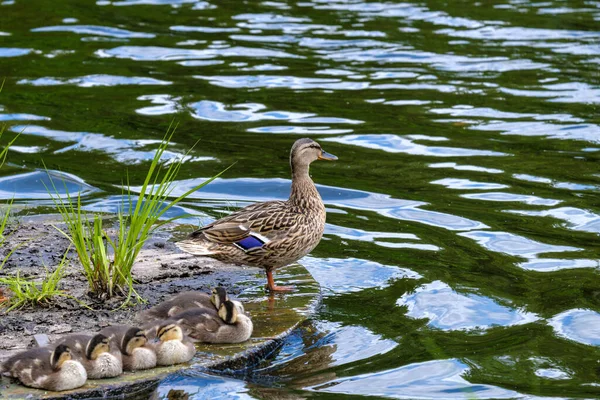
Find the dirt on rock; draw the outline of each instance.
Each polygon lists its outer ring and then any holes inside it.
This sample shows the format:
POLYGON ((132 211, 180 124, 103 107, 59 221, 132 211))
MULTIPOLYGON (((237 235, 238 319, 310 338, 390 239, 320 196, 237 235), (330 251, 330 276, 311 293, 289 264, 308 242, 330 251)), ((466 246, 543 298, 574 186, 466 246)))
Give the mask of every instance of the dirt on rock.
MULTIPOLYGON (((261 270, 254 268, 245 268, 228 265, 208 258, 196 257, 182 252, 175 246, 173 230, 178 228, 172 225, 154 235, 143 247, 133 268, 134 288, 146 303, 120 308, 124 298, 119 296, 103 301, 92 294, 75 251, 70 246, 70 241, 55 228, 65 229, 55 216, 22 218, 17 226, 7 228, 5 241, 0 248, 0 256, 4 259, 13 249, 14 251, 0 271, 0 277, 19 275, 31 279, 40 279, 57 268, 67 250, 68 264, 59 287, 66 296, 57 296, 49 303, 36 306, 27 306, 7 312, 7 303, 0 303, 0 362, 18 351, 33 346, 34 335, 47 334, 52 341, 61 335, 77 332, 95 332, 111 324, 122 323, 135 323, 135 316, 141 310, 156 304, 174 294, 188 290, 210 291, 211 286, 223 285, 231 295, 235 296, 245 289, 261 270)), ((0 284, 8 298, 12 294, 0 284)))

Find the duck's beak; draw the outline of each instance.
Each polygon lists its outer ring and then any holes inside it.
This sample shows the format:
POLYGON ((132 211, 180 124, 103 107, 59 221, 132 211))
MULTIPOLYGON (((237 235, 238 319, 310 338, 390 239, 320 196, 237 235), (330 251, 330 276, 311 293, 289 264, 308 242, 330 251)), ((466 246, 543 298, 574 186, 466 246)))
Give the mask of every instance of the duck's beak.
POLYGON ((325 150, 321 150, 321 154, 318 157, 319 160, 328 160, 332 161, 339 160, 337 159, 339 158, 334 155, 324 151, 325 150))

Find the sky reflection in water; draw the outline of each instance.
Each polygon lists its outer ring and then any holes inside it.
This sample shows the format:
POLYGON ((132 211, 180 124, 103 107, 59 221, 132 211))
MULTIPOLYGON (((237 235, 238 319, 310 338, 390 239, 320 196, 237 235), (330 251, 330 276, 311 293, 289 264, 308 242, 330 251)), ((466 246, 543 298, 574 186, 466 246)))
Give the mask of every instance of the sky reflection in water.
POLYGON ((493 300, 480 295, 457 293, 446 284, 440 281, 436 281, 421 286, 412 293, 407 293, 397 300, 397 306, 404 306, 408 308, 407 316, 414 318, 425 318, 429 320, 428 324, 433 327, 444 330, 483 330, 495 326, 507 326, 524 324, 532 322, 539 318, 534 314, 507 307, 499 304, 493 300))

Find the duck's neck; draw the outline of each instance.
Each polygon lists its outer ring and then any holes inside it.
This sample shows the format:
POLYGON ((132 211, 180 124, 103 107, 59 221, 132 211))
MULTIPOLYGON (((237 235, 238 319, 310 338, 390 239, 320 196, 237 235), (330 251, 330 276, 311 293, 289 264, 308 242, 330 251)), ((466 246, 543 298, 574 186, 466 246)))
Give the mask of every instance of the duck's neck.
POLYGON ((292 184, 290 197, 288 201, 302 210, 319 210, 324 209, 323 203, 314 183, 310 177, 309 174, 308 166, 304 167, 295 166, 292 171, 292 184))

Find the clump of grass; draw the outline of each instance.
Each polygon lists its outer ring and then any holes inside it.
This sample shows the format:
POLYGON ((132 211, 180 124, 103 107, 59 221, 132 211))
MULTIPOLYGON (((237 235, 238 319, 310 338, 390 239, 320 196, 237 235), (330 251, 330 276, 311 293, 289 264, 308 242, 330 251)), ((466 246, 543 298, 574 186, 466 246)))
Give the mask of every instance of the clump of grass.
POLYGON ((54 297, 59 296, 70 297, 59 288, 59 284, 64 274, 64 269, 68 262, 67 257, 68 249, 65 253, 60 263, 52 273, 45 267, 46 271, 46 275, 40 280, 24 278, 20 276, 20 271, 17 271, 16 276, 6 277, 0 278, 0 282, 8 287, 12 294, 7 301, 2 303, 8 306, 7 312, 27 305, 37 306, 46 305, 51 302, 54 297))
MULTIPOLYGON (((179 161, 170 163, 167 169, 162 172, 160 160, 168 146, 175 131, 174 127, 170 126, 152 160, 143 184, 135 201, 128 181, 125 191, 123 204, 118 214, 118 231, 113 238, 104 230, 101 215, 95 214, 92 223, 82 211, 81 199, 78 195, 75 203, 67 191, 67 202, 59 196, 51 196, 67 227, 66 231, 58 230, 70 240, 76 250, 91 291, 99 298, 106 299, 123 293, 127 296, 122 306, 128 304, 133 294, 138 302, 142 300, 133 287, 134 281, 132 274, 132 268, 141 249, 149 237, 161 226, 176 219, 159 220, 166 212, 190 194, 216 179, 219 174, 200 184, 173 200, 168 200, 173 188, 173 184, 186 157, 182 157, 179 161)), ((52 182, 56 194, 56 188, 52 182)))

